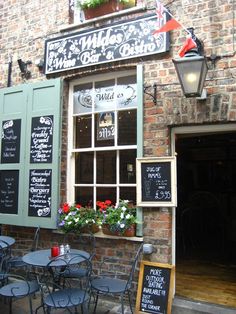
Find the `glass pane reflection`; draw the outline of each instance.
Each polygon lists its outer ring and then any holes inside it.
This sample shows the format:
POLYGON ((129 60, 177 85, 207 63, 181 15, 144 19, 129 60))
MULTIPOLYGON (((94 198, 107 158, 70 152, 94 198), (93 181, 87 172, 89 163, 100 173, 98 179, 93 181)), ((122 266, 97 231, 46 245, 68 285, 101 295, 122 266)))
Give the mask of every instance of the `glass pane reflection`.
POLYGON ((89 184, 88 183, 92 184, 93 182, 93 157, 94 153, 92 152, 86 152, 84 153, 76 153, 75 156, 75 183, 78 184, 85 183, 89 184))
POLYGON ((136 150, 124 150, 120 151, 120 183, 135 183, 136 181, 136 150))
POLYGON ((108 151, 104 152, 97 152, 97 165, 96 169, 97 173, 97 183, 102 184, 115 184, 116 182, 116 151, 108 151))

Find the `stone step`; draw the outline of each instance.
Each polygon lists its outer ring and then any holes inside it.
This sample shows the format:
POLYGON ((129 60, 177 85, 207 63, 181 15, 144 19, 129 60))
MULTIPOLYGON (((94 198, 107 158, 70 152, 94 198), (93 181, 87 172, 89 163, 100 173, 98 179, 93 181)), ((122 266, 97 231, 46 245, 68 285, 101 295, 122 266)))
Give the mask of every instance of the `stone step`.
POLYGON ((186 299, 178 297, 175 297, 173 302, 172 309, 172 314, 236 314, 236 308, 231 308, 217 305, 208 303, 193 301, 186 299))

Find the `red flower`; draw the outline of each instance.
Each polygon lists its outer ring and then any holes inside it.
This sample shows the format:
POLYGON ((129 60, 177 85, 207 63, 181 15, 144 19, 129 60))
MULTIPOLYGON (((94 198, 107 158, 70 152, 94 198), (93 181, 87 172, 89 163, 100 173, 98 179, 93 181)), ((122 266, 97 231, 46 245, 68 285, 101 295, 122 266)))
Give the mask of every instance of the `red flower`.
POLYGON ((80 204, 76 204, 76 206, 75 207, 79 209, 82 207, 80 204))
POLYGON ((105 203, 105 204, 109 206, 113 203, 109 200, 106 200, 105 203))
POLYGON ((64 203, 62 208, 64 213, 66 214, 70 211, 70 207, 68 203, 64 203))

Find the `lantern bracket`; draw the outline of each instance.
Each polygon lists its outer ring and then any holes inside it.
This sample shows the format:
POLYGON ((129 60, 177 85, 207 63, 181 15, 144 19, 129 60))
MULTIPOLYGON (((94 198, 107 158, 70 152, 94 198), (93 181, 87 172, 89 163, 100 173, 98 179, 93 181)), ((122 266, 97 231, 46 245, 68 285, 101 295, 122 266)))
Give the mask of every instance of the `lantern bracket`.
POLYGON ((144 93, 152 98, 153 103, 156 105, 157 103, 157 83, 152 84, 154 85, 145 85, 144 83, 143 90, 144 88, 144 93), (152 91, 149 90, 152 89, 152 91))

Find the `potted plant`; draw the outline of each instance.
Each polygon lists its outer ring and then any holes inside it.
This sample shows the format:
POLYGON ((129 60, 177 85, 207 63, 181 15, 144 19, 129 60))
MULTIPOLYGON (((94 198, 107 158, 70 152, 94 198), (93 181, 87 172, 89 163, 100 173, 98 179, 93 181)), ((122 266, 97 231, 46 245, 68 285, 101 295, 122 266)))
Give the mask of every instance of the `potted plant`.
POLYGON ((92 208, 88 206, 89 207, 83 207, 79 204, 69 205, 68 203, 64 203, 58 210, 58 225, 59 229, 66 233, 71 232, 79 233, 84 232, 91 232, 96 233, 99 229, 99 216, 97 212, 92 208))
POLYGON ((132 205, 130 201, 126 200, 120 200, 118 204, 114 205, 112 203, 109 199, 104 202, 97 201, 97 206, 99 207, 99 211, 102 217, 101 219, 103 233, 108 234, 126 236, 135 236, 136 216, 136 208, 132 205))
POLYGON ((89 19, 104 15, 124 9, 127 5, 128 8, 131 0, 77 0, 77 6, 84 11, 85 19, 89 19))

